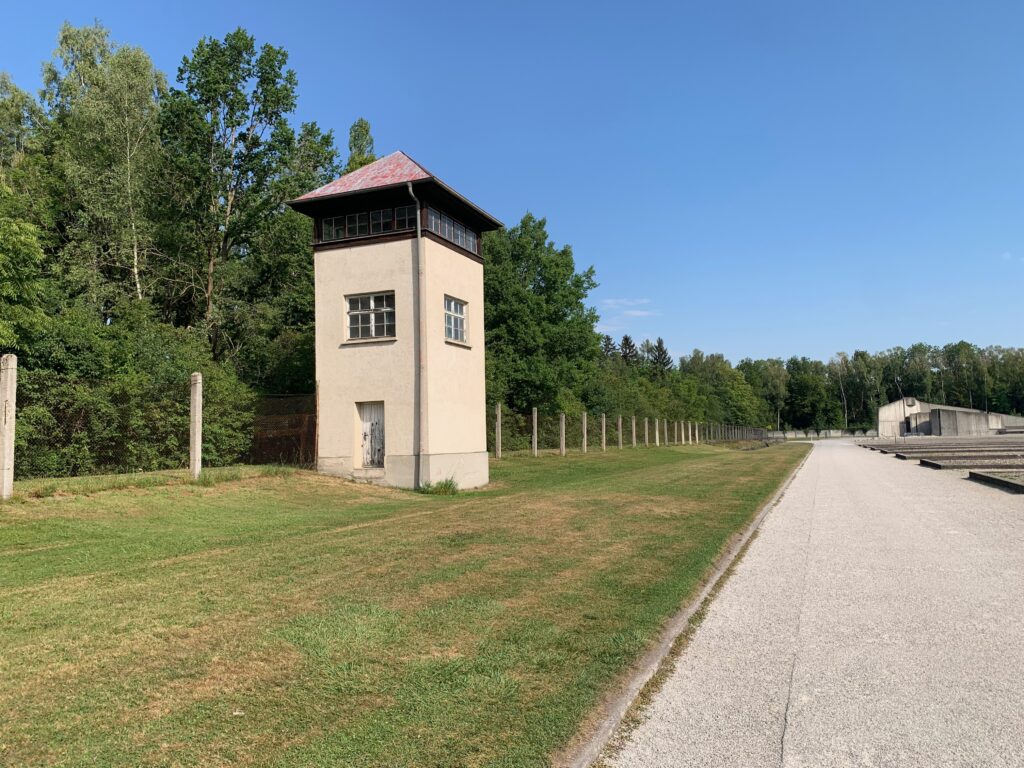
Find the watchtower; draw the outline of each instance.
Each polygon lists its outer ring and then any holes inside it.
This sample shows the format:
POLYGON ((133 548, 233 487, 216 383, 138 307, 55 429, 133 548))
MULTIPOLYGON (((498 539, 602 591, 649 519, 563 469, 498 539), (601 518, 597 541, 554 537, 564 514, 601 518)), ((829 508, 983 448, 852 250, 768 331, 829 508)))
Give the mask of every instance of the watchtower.
POLYGON ((500 222, 443 183, 402 152, 395 152, 288 203, 294 209, 314 219, 316 377, 318 392, 318 471, 411 489, 452 477, 463 489, 488 483, 485 400, 482 233, 502 226, 500 222))

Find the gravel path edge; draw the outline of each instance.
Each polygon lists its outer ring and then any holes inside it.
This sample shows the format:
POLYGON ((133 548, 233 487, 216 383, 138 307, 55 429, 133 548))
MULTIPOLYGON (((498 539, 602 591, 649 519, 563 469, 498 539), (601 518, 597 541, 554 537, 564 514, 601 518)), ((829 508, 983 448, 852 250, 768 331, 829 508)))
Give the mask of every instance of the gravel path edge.
POLYGON ((693 617, 713 594, 719 584, 738 560, 749 541, 767 516, 778 504, 813 452, 813 447, 781 483, 773 495, 763 503, 749 524, 716 561, 700 592, 684 604, 667 623, 654 646, 642 656, 616 691, 599 704, 596 717, 588 718, 580 733, 552 762, 562 768, 589 768, 597 762, 637 698, 667 660, 678 637, 686 631, 693 617))

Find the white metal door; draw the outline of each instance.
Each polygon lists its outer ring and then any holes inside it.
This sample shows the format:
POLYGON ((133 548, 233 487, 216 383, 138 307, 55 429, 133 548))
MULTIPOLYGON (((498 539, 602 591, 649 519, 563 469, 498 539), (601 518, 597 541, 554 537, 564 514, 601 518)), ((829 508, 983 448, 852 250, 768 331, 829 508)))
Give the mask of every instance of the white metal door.
POLYGON ((358 403, 362 433, 362 467, 384 467, 384 406, 383 402, 358 403))

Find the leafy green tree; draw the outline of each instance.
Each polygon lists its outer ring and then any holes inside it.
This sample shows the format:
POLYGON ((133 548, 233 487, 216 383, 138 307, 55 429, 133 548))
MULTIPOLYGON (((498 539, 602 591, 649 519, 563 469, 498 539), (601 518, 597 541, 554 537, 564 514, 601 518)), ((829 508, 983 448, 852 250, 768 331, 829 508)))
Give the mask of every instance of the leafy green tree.
POLYGON ((221 39, 203 38, 177 70, 181 88, 172 88, 161 109, 161 133, 165 151, 164 177, 169 185, 162 210, 169 224, 164 233, 166 250, 176 257, 170 269, 176 284, 170 294, 178 323, 206 325, 215 357, 223 355, 228 344, 220 335, 223 313, 217 299, 225 272, 246 254, 262 221, 277 211, 282 201, 273 182, 286 171, 294 146, 294 133, 286 119, 296 106, 296 73, 286 68, 287 54, 283 49, 265 44, 257 50, 253 37, 240 28, 221 39))
POLYGON ((350 127, 349 140, 349 156, 343 173, 348 173, 371 163, 378 159, 374 153, 374 141, 371 134, 370 123, 360 116, 350 127))
POLYGON ((12 190, 0 181, 0 349, 18 351, 25 345, 26 334, 39 330, 44 320, 40 310, 41 284, 40 268, 43 260, 43 252, 39 242, 37 228, 32 224, 15 217, 16 207, 12 190))
POLYGON ((783 416, 788 425, 798 429, 813 429, 818 430, 838 428, 842 425, 842 416, 840 404, 830 395, 827 371, 824 363, 803 357, 792 357, 785 363, 789 379, 789 391, 783 416))
POLYGON ((680 357, 679 370, 685 376, 691 377, 695 384, 699 398, 703 401, 704 417, 715 422, 750 425, 763 423, 764 406, 740 370, 735 369, 721 354, 705 354, 696 348, 691 355, 680 357))
POLYGON ((51 115, 58 118, 71 112, 76 101, 86 93, 98 80, 104 64, 113 52, 108 30, 99 23, 78 27, 64 21, 58 35, 58 43, 51 60, 43 65, 43 81, 42 100, 51 115))
MULTIPOLYGON (((163 77, 155 70, 149 57, 139 48, 122 47, 109 54, 89 73, 93 83, 78 94, 62 122, 61 154, 63 177, 74 206, 68 225, 65 262, 71 264, 71 273, 82 262, 98 266, 90 273, 103 282, 106 304, 114 304, 126 289, 140 301, 146 293, 147 265, 154 252, 154 227, 148 215, 150 195, 161 152, 158 130, 158 101, 165 88, 163 77)), ((101 289, 93 285, 94 295, 101 289)))
POLYGON ((29 149, 34 138, 46 120, 43 110, 29 94, 16 86, 6 72, 0 72, 0 182, 6 178, 10 184, 10 174, 29 149))
POLYGON ((484 276, 488 396, 492 403, 500 401, 522 411, 534 406, 558 405, 582 391, 584 383, 594 374, 600 353, 599 335, 594 330, 598 314, 585 304, 588 294, 596 285, 593 268, 577 272, 571 246, 556 247, 547 236, 546 221, 527 213, 516 227, 486 234, 483 242, 484 276))
POLYGON ((756 394, 765 404, 768 418, 765 423, 774 425, 775 429, 782 429, 782 411, 785 405, 787 393, 788 374, 783 360, 775 359, 753 360, 748 358, 741 361, 737 367, 756 394))
MULTIPOLYGON (((224 310, 224 337, 231 340, 230 356, 245 380, 263 391, 277 393, 312 393, 315 386, 313 345, 314 295, 313 259, 310 253, 313 227, 309 218, 286 207, 263 219, 253 237, 243 262, 228 273, 223 292, 230 300, 224 310)), ((275 193, 281 200, 294 198, 337 177, 340 173, 333 133, 323 132, 313 123, 302 124, 288 160, 287 169, 275 183, 275 193)))

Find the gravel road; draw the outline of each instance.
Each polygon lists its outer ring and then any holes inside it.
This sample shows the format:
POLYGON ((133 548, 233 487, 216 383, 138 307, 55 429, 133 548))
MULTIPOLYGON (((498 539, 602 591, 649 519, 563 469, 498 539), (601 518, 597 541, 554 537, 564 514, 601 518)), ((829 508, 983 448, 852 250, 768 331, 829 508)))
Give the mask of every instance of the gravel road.
POLYGON ((842 442, 819 442, 717 598, 669 677, 609 765, 634 767, 887 766, 1024 766, 1024 498, 964 480, 963 473, 930 470, 842 442))

